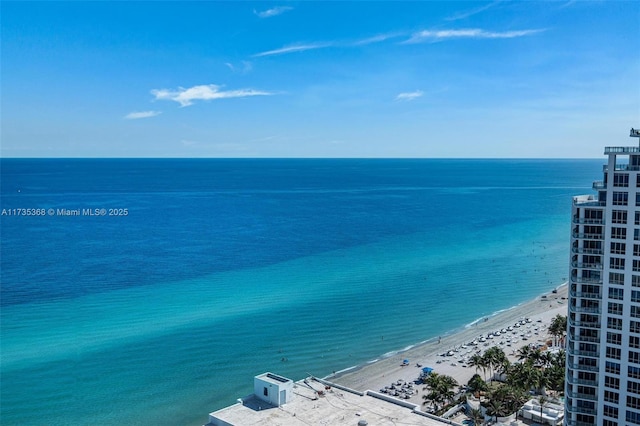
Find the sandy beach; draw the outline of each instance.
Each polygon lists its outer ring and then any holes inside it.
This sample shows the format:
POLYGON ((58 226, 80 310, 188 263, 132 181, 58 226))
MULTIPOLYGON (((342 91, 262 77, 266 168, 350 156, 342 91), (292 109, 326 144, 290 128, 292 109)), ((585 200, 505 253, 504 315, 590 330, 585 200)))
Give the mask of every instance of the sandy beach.
MULTIPOLYGON (((467 367, 465 360, 478 351, 483 352, 490 347, 497 346, 501 348, 512 362, 518 359, 514 354, 523 346, 530 344, 544 344, 553 338, 548 332, 549 323, 557 314, 567 316, 567 297, 568 287, 566 283, 553 292, 549 292, 521 305, 479 321, 454 334, 443 336, 393 356, 362 367, 327 377, 330 381, 361 391, 370 390, 377 391, 400 380, 411 382, 418 378, 423 367, 431 367, 435 373, 452 376, 460 385, 466 384, 475 373, 483 375, 482 371, 476 371, 476 367, 467 367), (487 337, 487 335, 500 331, 499 336, 487 337), (478 341, 477 345, 470 345, 474 340, 478 341), (409 360, 408 365, 403 365, 404 360, 409 360), (481 336, 485 338, 484 342, 480 341, 481 336), (453 355, 443 356, 446 352, 453 355)), ((417 392, 408 400, 415 403, 422 403, 423 386, 415 386, 417 392)))

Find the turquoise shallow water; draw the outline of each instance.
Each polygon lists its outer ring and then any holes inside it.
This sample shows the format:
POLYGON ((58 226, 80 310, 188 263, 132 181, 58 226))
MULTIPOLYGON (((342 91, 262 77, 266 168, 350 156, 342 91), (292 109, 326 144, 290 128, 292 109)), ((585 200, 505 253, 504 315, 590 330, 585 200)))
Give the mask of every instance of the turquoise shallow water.
POLYGON ((589 192, 590 176, 597 176, 600 164, 594 161, 478 161, 446 160, 357 162, 283 160, 265 163, 212 161, 199 168, 168 162, 158 166, 102 162, 97 171, 122 170, 119 186, 106 179, 84 185, 58 171, 81 173, 87 164, 45 163, 48 179, 39 178, 45 171, 25 161, 3 166, 3 206, 25 200, 12 192, 18 184, 30 203, 41 205, 116 203, 128 204, 134 214, 122 221, 79 218, 2 219, 2 424, 19 424, 46 419, 49 424, 140 424, 193 425, 205 423, 208 412, 229 404, 252 390, 252 376, 269 370, 297 379, 308 373, 322 375, 370 361, 469 324, 476 319, 516 305, 562 283, 567 275, 570 195, 589 192), (162 182, 167 165, 179 170, 171 182, 162 182), (137 186, 130 184, 133 171, 142 181, 137 186), (21 257, 9 252, 17 246, 23 251, 21 257), (459 178, 461 169, 469 172, 467 179, 459 178))

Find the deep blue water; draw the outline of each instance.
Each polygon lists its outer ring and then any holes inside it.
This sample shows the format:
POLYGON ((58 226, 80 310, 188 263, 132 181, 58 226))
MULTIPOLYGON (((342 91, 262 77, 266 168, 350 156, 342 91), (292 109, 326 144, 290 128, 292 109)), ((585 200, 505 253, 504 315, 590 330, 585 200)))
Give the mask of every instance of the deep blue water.
POLYGON ((203 424, 208 412, 232 402, 251 391, 253 375, 269 370, 298 379, 308 372, 322 376, 464 326, 475 319, 515 305, 561 284, 567 275, 571 196, 591 192, 591 181, 601 176, 601 160, 532 160, 128 159, 1 159, 2 209, 53 209, 53 215, 36 216, 1 215, 2 424, 13 425, 47 417, 50 424, 203 424), (60 216, 57 209, 103 209, 107 216, 60 216), (127 209, 127 216, 109 216, 110 209, 127 209), (413 322, 408 323, 397 311, 410 313, 413 322), (452 302, 467 307, 452 313, 452 302))

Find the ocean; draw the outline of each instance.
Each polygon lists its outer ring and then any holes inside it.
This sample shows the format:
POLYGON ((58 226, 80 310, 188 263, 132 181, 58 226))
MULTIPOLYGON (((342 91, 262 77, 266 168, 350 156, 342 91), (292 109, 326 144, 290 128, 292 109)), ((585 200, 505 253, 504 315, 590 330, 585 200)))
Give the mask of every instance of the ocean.
POLYGON ((3 426, 41 422, 53 425, 203 425, 208 414, 252 392, 254 375, 269 371, 297 380, 309 374, 322 376, 380 359, 417 344, 459 330, 476 320, 520 304, 562 284, 568 275, 571 196, 592 193, 591 182, 601 176, 602 160, 310 159, 1 159, 1 359, 0 418, 3 426))

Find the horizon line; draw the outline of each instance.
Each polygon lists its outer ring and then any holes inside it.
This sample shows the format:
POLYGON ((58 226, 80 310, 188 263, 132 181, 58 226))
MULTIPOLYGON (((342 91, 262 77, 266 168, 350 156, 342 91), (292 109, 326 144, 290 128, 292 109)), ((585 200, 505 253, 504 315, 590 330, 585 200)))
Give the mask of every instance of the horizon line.
POLYGON ((117 157, 67 157, 63 156, 57 157, 0 157, 0 160, 71 160, 177 160, 214 160, 218 159, 223 160, 601 160, 601 157, 280 157, 276 156, 250 157, 230 157, 225 156, 215 157, 182 157, 178 156, 174 157, 117 157))

